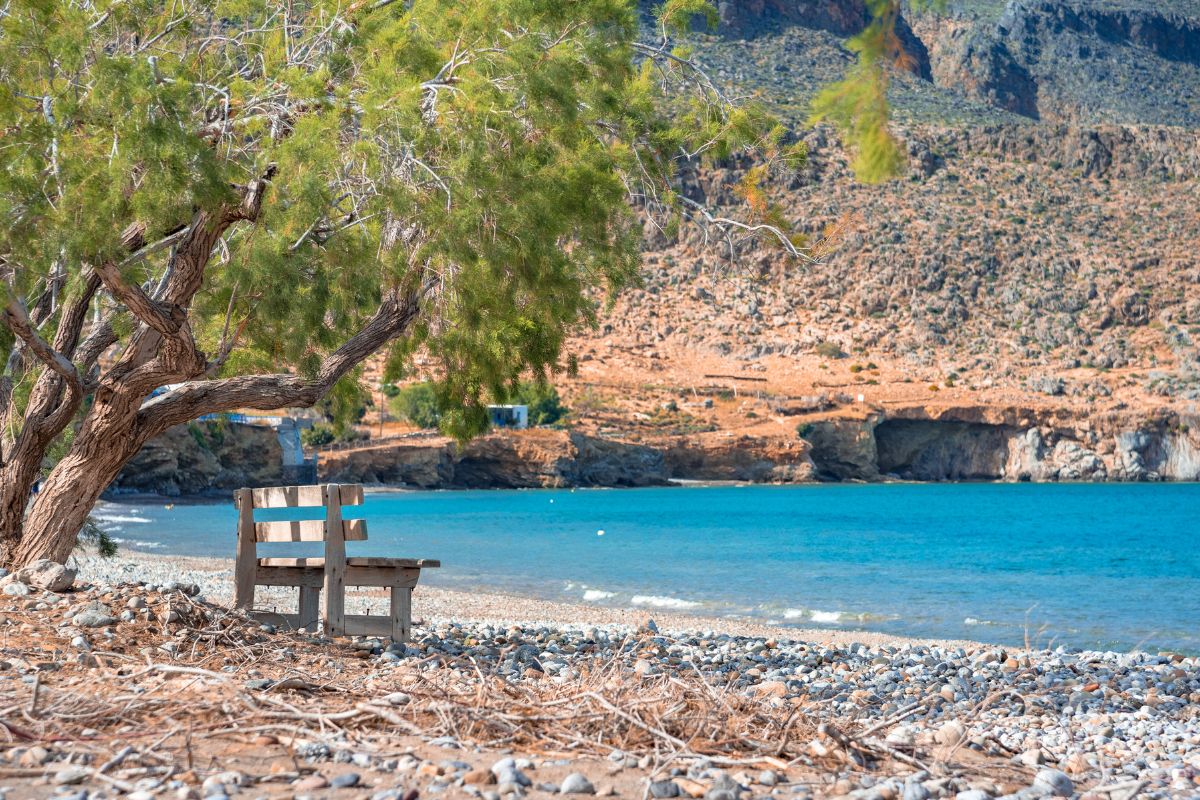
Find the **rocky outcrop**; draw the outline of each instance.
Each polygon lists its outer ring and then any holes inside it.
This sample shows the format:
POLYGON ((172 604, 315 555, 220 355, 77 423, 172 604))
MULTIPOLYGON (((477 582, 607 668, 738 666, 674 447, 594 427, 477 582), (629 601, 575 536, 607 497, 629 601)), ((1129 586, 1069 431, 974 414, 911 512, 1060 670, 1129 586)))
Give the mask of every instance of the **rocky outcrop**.
MULTIPOLYGON (((742 0, 723 0, 717 4, 720 18, 719 32, 726 37, 752 38, 792 26, 796 26, 823 31, 842 37, 849 37, 861 32, 871 19, 865 0, 742 0)), ((929 57, 925 44, 913 32, 907 20, 902 16, 896 20, 896 34, 907 57, 900 62, 909 71, 925 80, 932 80, 929 57)))
POLYGON ((277 485, 288 478, 283 467, 281 447, 276 433, 271 428, 216 421, 204 421, 178 426, 150 441, 124 468, 112 485, 109 492, 149 492, 167 496, 196 495, 215 492, 226 492, 237 488, 277 485))
POLYGON ((423 488, 528 488, 605 486, 632 487, 665 484, 669 478, 661 452, 652 448, 565 431, 533 430, 495 433, 475 439, 463 446, 441 437, 326 454, 321 461, 318 474, 323 481, 399 485, 423 488))
POLYGON ((816 478, 816 468, 808 454, 808 448, 803 441, 772 439, 720 432, 698 436, 687 436, 666 445, 664 455, 667 468, 672 480, 731 481, 762 483, 794 483, 811 481, 816 478))
POLYGON ((1200 417, 1165 414, 1150 420, 1116 415, 1090 420, 1066 420, 1016 409, 963 408, 931 412, 909 408, 888 416, 878 415, 859 420, 837 419, 813 423, 805 433, 812 445, 812 459, 824 479, 947 481, 994 480, 1017 481, 1200 481, 1200 417))
POLYGON ((1102 4, 1086 0, 1026 2, 1009 2, 996 20, 979 19, 974 25, 951 21, 938 26, 921 26, 929 47, 934 80, 993 106, 1034 119, 1067 120, 1084 122, 1115 121, 1190 126, 1200 125, 1200 85, 1200 20, 1169 4, 1102 4))

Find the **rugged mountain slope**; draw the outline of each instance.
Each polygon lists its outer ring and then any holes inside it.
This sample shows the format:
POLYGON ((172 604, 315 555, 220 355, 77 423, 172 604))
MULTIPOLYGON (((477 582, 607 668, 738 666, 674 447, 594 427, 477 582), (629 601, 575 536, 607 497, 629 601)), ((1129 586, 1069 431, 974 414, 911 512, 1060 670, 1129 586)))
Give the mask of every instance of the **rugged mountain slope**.
MULTIPOLYGON (((863 0, 726 0, 716 35, 696 35, 697 57, 736 94, 762 97, 793 121, 812 151, 809 166, 770 187, 796 226, 818 238, 831 226, 841 232, 833 252, 817 264, 803 265, 760 243, 741 242, 731 254, 688 227, 681 239, 667 239, 648 224, 643 287, 622 294, 598 330, 574 339, 580 374, 557 381, 573 411, 573 435, 492 436, 461 453, 441 442, 331 455, 322 462, 323 477, 432 486, 646 484, 672 478, 778 481, 903 478, 1042 480, 1200 479, 1200 0, 1068 0, 1064 2, 957 0, 944 15, 918 15, 900 26, 914 69, 897 75, 890 93, 910 156, 907 175, 880 187, 855 184, 836 136, 801 125, 811 95, 843 72, 851 57, 842 42, 866 20, 863 0)), ((733 190, 747 163, 683 176, 690 197, 741 214, 733 190)))

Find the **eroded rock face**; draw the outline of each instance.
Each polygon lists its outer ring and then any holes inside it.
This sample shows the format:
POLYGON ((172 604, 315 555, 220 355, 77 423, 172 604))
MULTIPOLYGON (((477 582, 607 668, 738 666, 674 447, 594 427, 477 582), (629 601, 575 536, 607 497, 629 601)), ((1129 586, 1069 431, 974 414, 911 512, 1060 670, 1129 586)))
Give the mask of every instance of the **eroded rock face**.
POLYGON ((219 422, 196 422, 176 427, 153 439, 128 463, 114 482, 113 488, 120 491, 151 492, 168 496, 193 495, 246 487, 278 484, 283 477, 281 450, 277 436, 271 428, 219 422))
POLYGON ((644 486, 665 484, 669 478, 662 452, 649 447, 555 430, 533 430, 521 432, 495 433, 473 440, 461 448, 446 438, 434 437, 425 440, 328 454, 320 465, 321 480, 337 482, 383 483, 428 488, 534 488, 580 486, 644 486))
POLYGON ((1200 123, 1200 118, 1192 102, 1199 96, 1196 82, 1200 75, 1200 21, 1173 10, 1171 4, 1104 5, 1078 0, 1067 2, 1044 0, 1040 2, 1011 2, 997 19, 970 25, 955 22, 945 23, 937 34, 927 34, 934 78, 939 85, 958 88, 984 103, 1035 119, 1095 122, 1099 116, 1109 120, 1191 126, 1200 123), (1145 92, 1122 92, 1121 86, 1144 86, 1145 92), (1161 102, 1168 95, 1187 99, 1177 104, 1161 102))
POLYGON ((813 447, 812 458, 824 478, 871 480, 888 477, 924 481, 967 480, 1048 481, 1190 481, 1200 479, 1200 437, 1195 432, 1198 419, 1170 414, 1151 421, 1111 418, 1065 424, 1060 420, 1044 419, 1012 409, 962 408, 914 418, 914 409, 903 410, 901 418, 831 421, 815 425, 807 435, 813 447))

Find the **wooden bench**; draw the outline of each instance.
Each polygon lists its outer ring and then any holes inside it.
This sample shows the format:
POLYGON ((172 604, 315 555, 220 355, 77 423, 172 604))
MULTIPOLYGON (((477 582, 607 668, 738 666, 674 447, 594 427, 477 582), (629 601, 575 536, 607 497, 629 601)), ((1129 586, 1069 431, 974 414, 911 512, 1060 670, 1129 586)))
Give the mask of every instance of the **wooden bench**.
POLYGON ((365 557, 346 557, 346 542, 367 540, 366 519, 344 519, 343 508, 362 504, 364 495, 361 485, 319 485, 240 489, 234 495, 239 514, 235 568, 235 605, 260 620, 294 628, 308 627, 319 621, 321 591, 325 592, 324 627, 325 635, 386 635, 399 642, 409 641, 411 626, 411 594, 419 579, 421 569, 441 566, 438 560, 365 557), (390 614, 386 616, 344 614, 346 585, 390 588, 390 614), (254 610, 256 586, 298 586, 299 596, 297 615, 254 610), (258 542, 324 542, 323 557, 258 558, 258 542), (254 510, 297 507, 322 508, 322 517, 293 521, 254 521, 254 510))

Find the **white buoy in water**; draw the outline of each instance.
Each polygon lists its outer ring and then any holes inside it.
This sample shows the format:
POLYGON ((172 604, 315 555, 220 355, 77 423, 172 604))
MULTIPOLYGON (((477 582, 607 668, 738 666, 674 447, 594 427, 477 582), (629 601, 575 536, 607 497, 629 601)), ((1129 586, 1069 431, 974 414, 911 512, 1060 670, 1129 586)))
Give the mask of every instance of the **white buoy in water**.
POLYGON ((603 530, 598 530, 597 533, 598 536, 602 536, 605 535, 605 531, 603 530))

